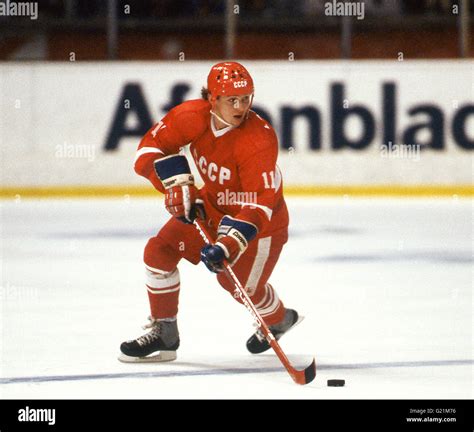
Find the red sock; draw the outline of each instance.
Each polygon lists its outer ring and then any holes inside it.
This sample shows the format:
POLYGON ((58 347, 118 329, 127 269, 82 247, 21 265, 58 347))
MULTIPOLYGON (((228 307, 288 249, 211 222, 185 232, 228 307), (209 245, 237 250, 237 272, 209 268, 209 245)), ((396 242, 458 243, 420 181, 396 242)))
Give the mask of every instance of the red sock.
POLYGON ((178 312, 178 308, 180 285, 179 271, 176 269, 171 272, 164 272, 161 274, 157 273, 157 268, 152 271, 147 267, 147 280, 146 285, 150 304, 151 316, 156 319, 175 317, 178 312))
POLYGON ((270 284, 266 283, 262 289, 257 290, 251 298, 258 311, 267 325, 273 325, 278 323, 284 318, 285 312, 285 308, 278 296, 276 292, 270 284))

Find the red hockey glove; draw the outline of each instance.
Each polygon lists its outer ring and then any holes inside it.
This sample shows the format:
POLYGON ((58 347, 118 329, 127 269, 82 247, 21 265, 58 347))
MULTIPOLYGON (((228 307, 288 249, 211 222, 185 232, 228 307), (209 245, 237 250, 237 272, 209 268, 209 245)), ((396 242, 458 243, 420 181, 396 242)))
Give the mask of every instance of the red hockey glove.
POLYGON ((186 185, 182 186, 175 186, 165 191, 165 206, 170 214, 185 223, 192 223, 196 217, 205 218, 203 210, 203 201, 199 197, 199 190, 193 185, 186 185))

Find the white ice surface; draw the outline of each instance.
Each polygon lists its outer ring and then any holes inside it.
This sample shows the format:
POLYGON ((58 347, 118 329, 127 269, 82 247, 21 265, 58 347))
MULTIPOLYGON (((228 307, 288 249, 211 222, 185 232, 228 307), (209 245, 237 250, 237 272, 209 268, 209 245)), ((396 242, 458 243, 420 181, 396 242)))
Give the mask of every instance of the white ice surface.
POLYGON ((304 387, 294 384, 271 351, 256 357, 246 352, 245 341, 253 331, 251 315, 225 292, 205 268, 182 261, 179 325, 181 340, 177 361, 171 363, 130 365, 116 361, 120 342, 140 335, 149 312, 142 263, 143 246, 167 218, 161 200, 116 199, 62 200, 17 200, 0 202, 1 239, 0 398, 307 398, 344 399, 473 398, 473 303, 472 288, 473 208, 470 199, 288 199, 291 217, 290 238, 271 279, 283 302, 307 317, 302 323, 280 341, 291 360, 300 368, 308 364, 314 354, 318 365, 316 381, 304 387), (327 388, 328 378, 346 379, 345 388, 327 388))

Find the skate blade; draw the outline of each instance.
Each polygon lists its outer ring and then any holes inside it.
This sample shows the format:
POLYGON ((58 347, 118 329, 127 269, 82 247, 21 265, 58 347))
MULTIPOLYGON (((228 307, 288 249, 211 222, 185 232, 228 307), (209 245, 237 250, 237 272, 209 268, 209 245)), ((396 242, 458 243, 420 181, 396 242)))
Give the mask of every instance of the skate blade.
POLYGON ((144 357, 136 357, 128 356, 122 353, 118 358, 119 361, 125 363, 153 363, 166 362, 176 360, 177 356, 176 351, 162 351, 157 354, 152 355, 144 357))
POLYGON ((284 333, 278 338, 276 339, 278 340, 283 336, 287 334, 303 321, 305 318, 304 316, 300 315, 298 316, 298 320, 284 333))
POLYGON ((305 316, 299 315, 298 319, 294 325, 290 328, 290 330, 300 324, 305 318, 305 316))

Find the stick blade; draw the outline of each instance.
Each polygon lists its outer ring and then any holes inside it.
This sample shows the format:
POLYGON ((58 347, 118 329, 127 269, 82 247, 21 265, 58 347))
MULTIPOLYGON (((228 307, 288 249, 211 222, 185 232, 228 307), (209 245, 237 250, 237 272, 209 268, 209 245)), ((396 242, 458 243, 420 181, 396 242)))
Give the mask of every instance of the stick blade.
POLYGON ((316 375, 316 365, 314 357, 313 360, 311 364, 303 370, 300 371, 296 370, 293 371, 292 376, 294 380, 297 384, 303 385, 307 384, 311 382, 315 379, 316 375))
POLYGON ((315 379, 316 375, 316 367, 315 358, 313 358, 313 360, 311 364, 304 370, 305 378, 305 384, 307 384, 311 382, 315 379))

